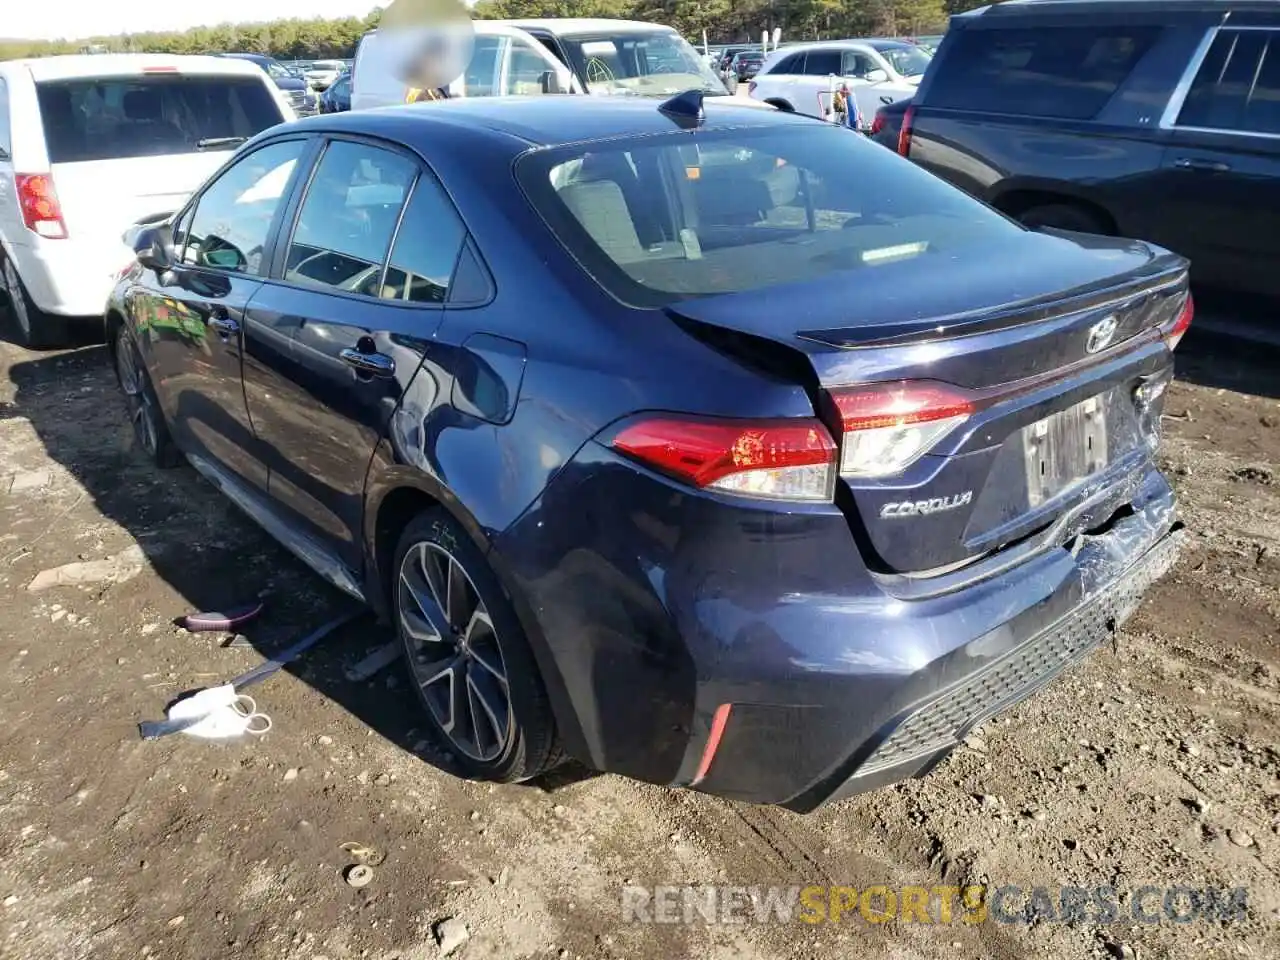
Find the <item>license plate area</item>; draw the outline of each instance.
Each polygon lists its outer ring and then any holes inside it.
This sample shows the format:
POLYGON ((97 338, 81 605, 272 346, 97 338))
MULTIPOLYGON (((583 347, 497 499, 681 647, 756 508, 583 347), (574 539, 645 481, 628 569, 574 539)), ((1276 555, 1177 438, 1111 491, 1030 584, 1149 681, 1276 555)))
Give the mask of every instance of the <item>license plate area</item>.
POLYGON ((1078 486, 1090 476, 1106 467, 1108 458, 1106 415, 1102 397, 1092 397, 1023 428, 1023 433, 1029 506, 1036 507, 1078 486))

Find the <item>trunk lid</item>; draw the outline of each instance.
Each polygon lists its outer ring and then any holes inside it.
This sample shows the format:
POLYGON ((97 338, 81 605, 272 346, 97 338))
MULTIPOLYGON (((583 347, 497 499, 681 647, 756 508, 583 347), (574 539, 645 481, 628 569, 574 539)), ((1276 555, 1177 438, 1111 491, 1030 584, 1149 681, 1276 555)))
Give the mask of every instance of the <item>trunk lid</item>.
POLYGON ((877 473, 855 460, 843 460, 837 497, 873 570, 916 575, 955 568, 1048 528, 1067 539, 1083 506, 1135 482, 1155 443, 1161 386, 1169 374, 1169 353, 1160 335, 1178 318, 1187 294, 1185 260, 1142 243, 1066 234, 1027 234, 1008 270, 990 270, 990 249, 936 258, 916 257, 836 275, 828 282, 797 284, 678 302, 667 311, 691 333, 747 359, 788 369, 806 381, 817 406, 849 457, 863 457, 874 430, 893 430, 902 420, 858 421, 872 433, 844 433, 851 411, 869 397, 877 407, 880 388, 849 389, 868 384, 888 385, 887 396, 957 405, 951 427, 921 441, 923 449, 901 469, 877 473))

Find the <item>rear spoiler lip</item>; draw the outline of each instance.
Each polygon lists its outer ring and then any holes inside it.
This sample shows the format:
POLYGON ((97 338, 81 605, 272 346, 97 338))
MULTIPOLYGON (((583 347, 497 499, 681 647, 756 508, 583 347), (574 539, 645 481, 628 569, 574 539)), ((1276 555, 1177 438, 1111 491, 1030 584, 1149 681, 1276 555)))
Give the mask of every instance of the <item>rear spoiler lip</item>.
POLYGON ((987 333, 1109 306, 1188 283, 1189 261, 1179 255, 1163 252, 1139 271, 1126 274, 1116 283, 1114 278, 1073 291, 1040 297, 994 309, 980 309, 889 326, 860 327, 799 331, 794 335, 797 339, 828 348, 855 350, 931 342, 987 333))

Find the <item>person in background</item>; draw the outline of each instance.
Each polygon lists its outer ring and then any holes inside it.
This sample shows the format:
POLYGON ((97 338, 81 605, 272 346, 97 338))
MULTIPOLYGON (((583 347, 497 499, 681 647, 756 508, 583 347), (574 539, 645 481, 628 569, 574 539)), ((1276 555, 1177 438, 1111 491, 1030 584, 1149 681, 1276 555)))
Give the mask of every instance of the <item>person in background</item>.
POLYGON ((407 91, 405 101, 407 103, 415 103, 446 99, 451 97, 446 87, 441 87, 430 89, 420 89, 410 87, 407 91))
POLYGON ((836 108, 837 122, 856 131, 861 129, 861 118, 857 102, 847 83, 842 83, 836 94, 836 103, 841 105, 836 108))
POLYGON ((847 126, 848 121, 847 116, 849 97, 849 90, 847 84, 842 84, 835 92, 833 96, 832 107, 836 123, 843 126, 847 126))

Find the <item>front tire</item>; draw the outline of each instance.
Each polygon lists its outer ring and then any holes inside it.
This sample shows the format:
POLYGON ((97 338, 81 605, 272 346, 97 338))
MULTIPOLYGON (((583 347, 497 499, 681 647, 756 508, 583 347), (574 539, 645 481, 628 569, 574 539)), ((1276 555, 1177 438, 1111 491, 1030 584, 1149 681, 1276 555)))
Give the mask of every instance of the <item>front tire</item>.
POLYGON ((158 467, 167 469, 179 466, 182 456, 173 441, 145 367, 128 328, 121 324, 115 335, 114 346, 115 373, 137 441, 149 459, 158 467))
POLYGON ((0 251, 0 287, 4 292, 8 313, 17 334, 19 344, 29 349, 53 348, 67 345, 70 339, 68 324, 63 318, 45 313, 32 300, 11 259, 0 251))
POLYGON ((512 605, 483 556, 460 525, 439 508, 420 513, 403 531, 395 553, 391 594, 396 627, 410 680, 441 746, 450 751, 465 774, 473 779, 507 782, 527 780, 547 772, 560 762, 555 724, 534 656, 512 605))

